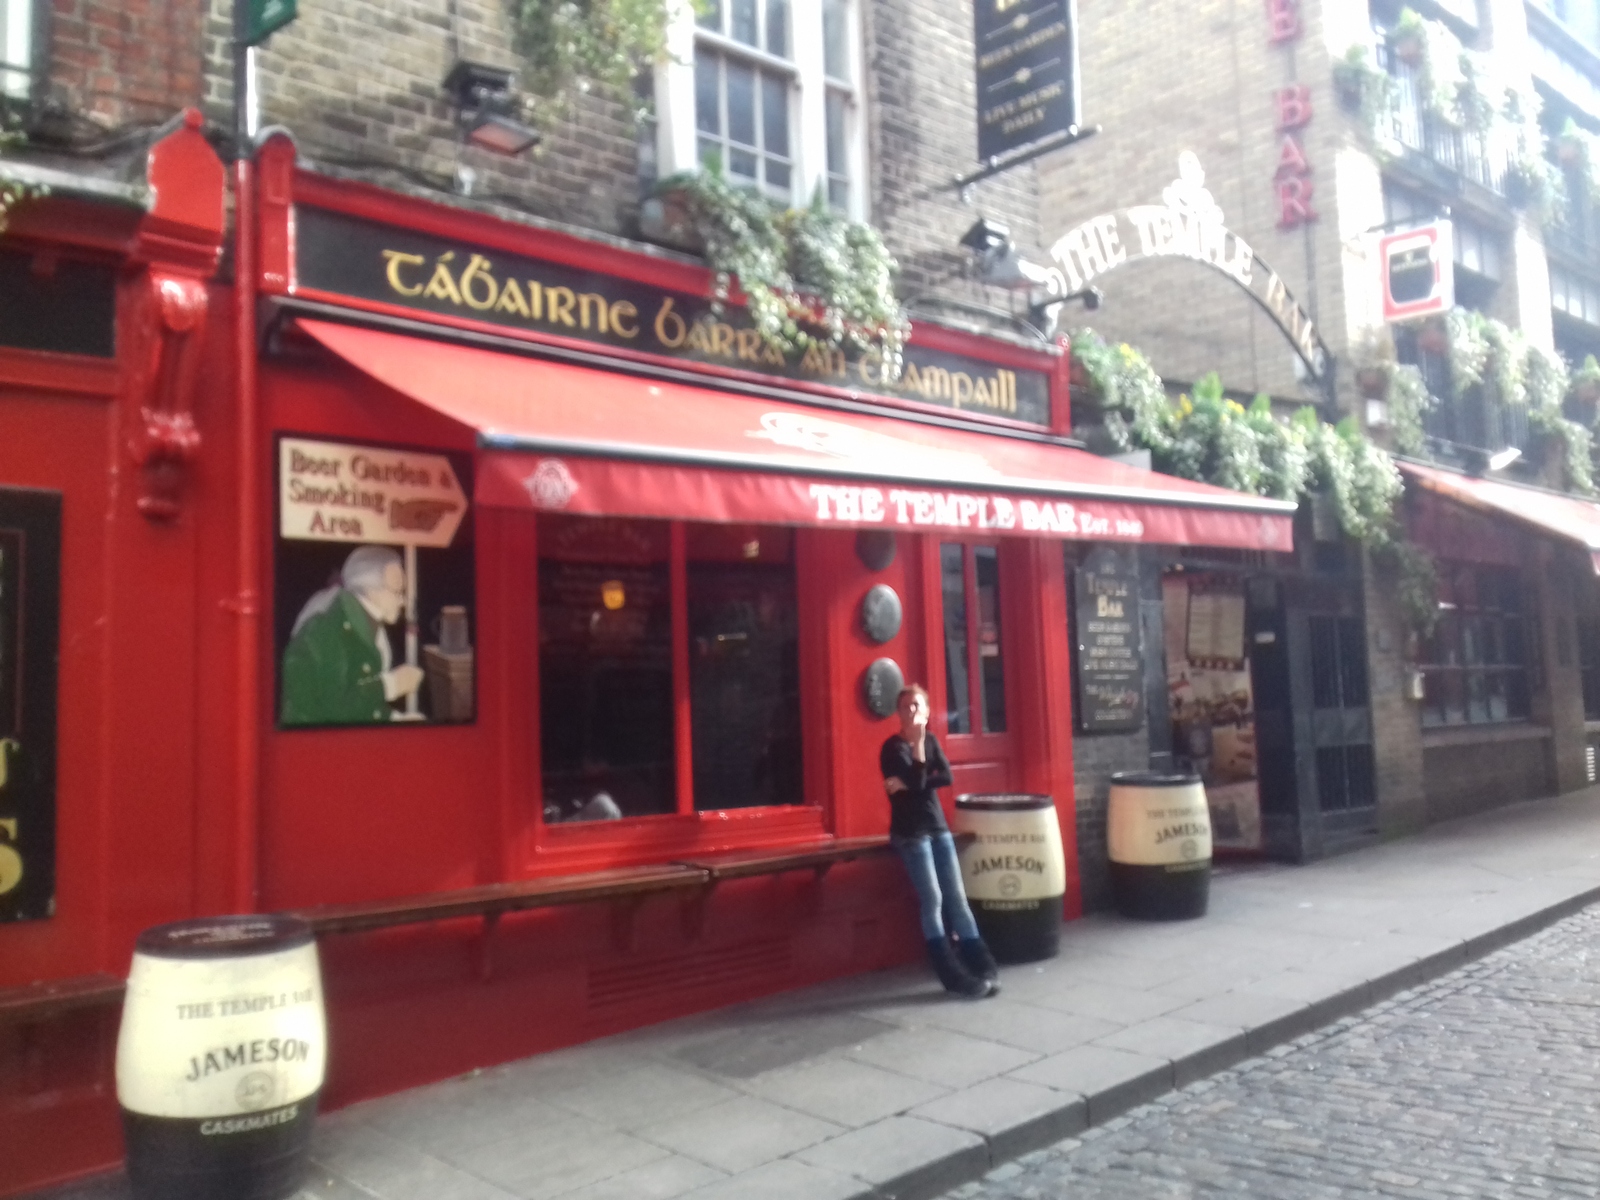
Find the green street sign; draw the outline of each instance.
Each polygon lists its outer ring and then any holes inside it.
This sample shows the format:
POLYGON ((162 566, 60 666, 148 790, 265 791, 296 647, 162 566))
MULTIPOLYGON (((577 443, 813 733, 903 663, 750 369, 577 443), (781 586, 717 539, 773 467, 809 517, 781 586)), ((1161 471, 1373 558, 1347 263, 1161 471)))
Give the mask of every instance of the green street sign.
POLYGON ((297 17, 297 0, 245 0, 248 6, 245 46, 256 46, 277 30, 291 22, 297 17))

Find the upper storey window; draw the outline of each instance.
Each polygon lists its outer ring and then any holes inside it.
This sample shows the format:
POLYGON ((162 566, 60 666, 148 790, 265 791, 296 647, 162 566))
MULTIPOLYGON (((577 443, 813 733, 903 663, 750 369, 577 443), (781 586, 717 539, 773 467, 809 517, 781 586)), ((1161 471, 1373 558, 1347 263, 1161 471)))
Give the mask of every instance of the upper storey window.
POLYGON ((0 98, 25 100, 29 93, 33 35, 32 12, 34 0, 0 0, 0 98))
POLYGON ((657 73, 659 126, 657 150, 663 175, 715 161, 732 181, 757 189, 781 205, 804 205, 820 190, 831 205, 852 216, 863 217, 863 131, 860 117, 858 0, 712 0, 696 15, 685 6, 672 29, 671 63, 657 73))

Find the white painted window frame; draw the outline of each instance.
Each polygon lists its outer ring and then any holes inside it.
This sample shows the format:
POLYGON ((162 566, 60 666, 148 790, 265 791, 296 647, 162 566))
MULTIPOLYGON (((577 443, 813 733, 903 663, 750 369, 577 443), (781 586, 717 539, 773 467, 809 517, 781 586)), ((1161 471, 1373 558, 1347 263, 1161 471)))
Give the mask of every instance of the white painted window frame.
MULTIPOLYGON (((697 41, 768 68, 792 71, 791 114, 792 185, 791 204, 808 204, 819 184, 827 192, 826 97, 829 85, 824 72, 824 47, 820 5, 811 0, 791 0, 789 39, 791 56, 784 60, 697 27, 691 5, 685 0, 679 0, 668 28, 668 62, 656 70, 657 152, 662 176, 698 167, 694 60, 697 41)), ((847 116, 848 162, 851 188, 848 215, 861 221, 867 218, 866 142, 862 100, 861 0, 850 0, 848 15, 851 84, 847 116)))
POLYGON ((34 32, 35 0, 0 0, 0 65, 0 95, 17 100, 26 100, 30 93, 34 32))

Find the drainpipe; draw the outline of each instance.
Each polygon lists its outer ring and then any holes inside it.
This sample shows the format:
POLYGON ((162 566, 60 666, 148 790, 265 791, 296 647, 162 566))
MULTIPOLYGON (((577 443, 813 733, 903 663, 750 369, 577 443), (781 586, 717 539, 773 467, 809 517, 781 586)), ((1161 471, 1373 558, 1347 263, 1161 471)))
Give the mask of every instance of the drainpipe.
POLYGON ((237 365, 238 592, 234 602, 236 614, 236 787, 237 820, 233 881, 235 911, 248 913, 257 911, 260 768, 259 703, 260 558, 259 527, 259 433, 255 320, 257 279, 253 145, 254 128, 250 51, 246 49, 249 5, 234 0, 235 269, 235 350, 237 365))

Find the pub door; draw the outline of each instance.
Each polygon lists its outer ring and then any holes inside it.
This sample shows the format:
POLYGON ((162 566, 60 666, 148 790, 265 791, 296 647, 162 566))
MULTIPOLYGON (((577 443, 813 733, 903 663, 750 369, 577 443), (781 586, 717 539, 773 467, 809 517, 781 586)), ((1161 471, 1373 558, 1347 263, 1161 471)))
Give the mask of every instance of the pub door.
POLYGON ((1312 858, 1375 838, 1378 830, 1372 724, 1364 626, 1358 590, 1321 588, 1314 604, 1288 610, 1297 790, 1300 797, 1302 858, 1312 858))

